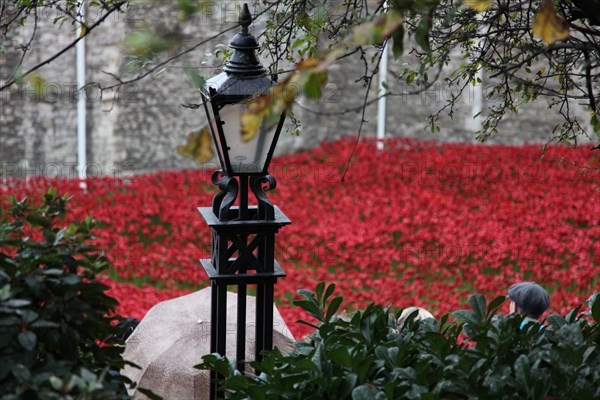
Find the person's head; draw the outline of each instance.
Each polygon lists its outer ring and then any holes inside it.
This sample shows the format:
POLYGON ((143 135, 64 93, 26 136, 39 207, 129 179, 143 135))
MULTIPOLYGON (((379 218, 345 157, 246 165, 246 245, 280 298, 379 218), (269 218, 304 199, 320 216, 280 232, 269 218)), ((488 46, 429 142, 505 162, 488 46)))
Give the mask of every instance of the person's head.
POLYGON ((534 282, 520 282, 509 287, 508 292, 508 297, 511 301, 510 308, 510 313, 519 312, 526 313, 528 317, 539 319, 549 306, 550 304, 550 298, 546 290, 536 283, 534 282))
POLYGON ((418 312, 414 319, 415 320, 423 320, 428 318, 435 319, 433 315, 425 309, 418 307, 406 307, 402 312, 397 321, 399 325, 404 324, 408 317, 415 312, 418 312))

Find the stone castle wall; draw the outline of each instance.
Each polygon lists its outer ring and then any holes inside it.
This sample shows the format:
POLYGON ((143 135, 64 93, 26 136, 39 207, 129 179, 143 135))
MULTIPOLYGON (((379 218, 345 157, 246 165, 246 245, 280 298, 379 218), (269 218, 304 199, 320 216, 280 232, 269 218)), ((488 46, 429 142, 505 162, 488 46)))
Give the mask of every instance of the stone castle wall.
MULTIPOLYGON (((199 94, 185 73, 186 67, 204 68, 205 53, 213 51, 217 43, 226 44, 234 33, 228 33, 180 57, 163 70, 133 84, 101 92, 94 84, 87 87, 87 149, 88 175, 124 175, 164 169, 198 168, 196 163, 177 154, 176 147, 184 143, 187 134, 200 128, 204 123, 203 111, 186 108, 181 104, 200 103, 199 94)), ((0 157, 3 177, 42 175, 73 175, 77 151, 76 130, 76 92, 75 49, 38 71, 45 82, 38 93, 24 82, 0 93, 0 157)), ((172 33, 180 46, 172 52, 186 48, 232 25, 236 18, 235 5, 226 2, 176 29, 168 24, 176 20, 176 2, 164 2, 159 8, 149 4, 135 4, 123 13, 110 16, 86 41, 87 82, 96 82, 104 86, 114 82, 113 74, 125 78, 135 76, 126 71, 128 59, 123 40, 133 28, 145 23, 172 33)), ((340 111, 358 108, 364 101, 365 85, 354 80, 364 74, 362 61, 355 56, 332 68, 323 99, 315 102, 302 99, 293 111, 302 123, 301 136, 283 133, 277 149, 278 154, 315 147, 323 141, 356 134, 363 116, 358 110, 340 115, 340 111)), ((474 97, 472 88, 460 101, 452 119, 446 116, 440 119, 441 132, 429 133, 426 129, 428 115, 443 106, 452 93, 441 81, 420 94, 390 97, 387 103, 386 127, 388 135, 417 137, 443 141, 475 142, 472 117, 474 97)), ((542 100, 519 109, 519 115, 509 115, 500 127, 502 134, 491 138, 488 143, 544 142, 561 118, 542 100)), ((35 41, 23 70, 41 62, 74 39, 74 32, 68 27, 59 28, 51 22, 51 15, 41 19, 35 41)), ((0 54, 0 80, 6 81, 21 54, 16 47, 27 43, 33 30, 33 25, 26 25, 4 40, 5 54, 0 54)), ((367 107, 361 134, 365 137, 375 136, 377 108, 374 104, 367 107)), ((401 60, 390 61, 390 72, 399 69, 401 63, 412 62, 406 57, 401 60)), ((389 82, 391 92, 401 92, 399 83, 389 82)), ((206 76, 215 72, 207 69, 206 76)))

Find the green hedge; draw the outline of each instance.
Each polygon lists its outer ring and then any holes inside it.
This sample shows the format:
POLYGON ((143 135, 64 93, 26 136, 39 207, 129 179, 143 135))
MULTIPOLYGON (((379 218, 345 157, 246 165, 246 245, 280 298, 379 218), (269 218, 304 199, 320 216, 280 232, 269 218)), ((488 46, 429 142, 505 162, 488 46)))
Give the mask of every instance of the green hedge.
POLYGON ((110 371, 119 371, 123 364, 122 358, 124 329, 114 325, 122 319, 109 316, 118 302, 104 293, 107 287, 96 279, 96 275, 108 267, 107 259, 90 244, 91 232, 96 222, 89 217, 80 223, 65 224, 67 198, 58 196, 52 188, 36 205, 27 199, 20 201, 12 198, 8 205, 0 204, 0 399, 60 399, 77 398, 110 399, 127 398, 121 377, 110 371))
POLYGON ((334 285, 318 284, 315 293, 304 290, 298 291, 304 298, 296 303, 318 320, 315 330, 305 341, 298 342, 296 350, 290 355, 283 355, 277 350, 266 353, 263 362, 251 362, 258 375, 242 375, 236 370, 233 361, 214 355, 205 356, 198 368, 216 370, 222 375, 221 388, 226 397, 230 399, 446 399, 574 399, 600 399, 600 295, 590 300, 590 311, 581 312, 579 307, 566 316, 549 315, 545 329, 538 324, 529 324, 521 331, 522 315, 500 316, 498 312, 505 299, 501 296, 488 304, 480 294, 468 299, 469 309, 444 315, 440 321, 428 320, 414 321, 415 312, 402 326, 397 324, 397 315, 392 315, 389 309, 373 304, 346 319, 334 315, 342 301, 340 296, 332 298, 334 285))

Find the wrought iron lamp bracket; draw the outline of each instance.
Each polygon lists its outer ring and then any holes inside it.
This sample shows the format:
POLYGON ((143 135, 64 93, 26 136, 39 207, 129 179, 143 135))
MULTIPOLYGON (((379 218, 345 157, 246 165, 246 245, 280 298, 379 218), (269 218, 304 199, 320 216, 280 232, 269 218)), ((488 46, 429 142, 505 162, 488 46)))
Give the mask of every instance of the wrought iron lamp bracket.
POLYGON ((212 174, 212 182, 219 187, 220 191, 216 193, 213 199, 212 206, 213 212, 221 222, 241 217, 230 211, 236 200, 239 192, 241 197, 240 201, 247 201, 247 193, 248 185, 257 200, 258 211, 257 215, 248 216, 252 219, 267 221, 275 220, 275 211, 273 203, 266 197, 266 192, 273 190, 277 187, 276 179, 268 173, 264 175, 252 175, 249 179, 242 180, 236 176, 231 177, 225 174, 221 169, 212 174))
POLYGON ((258 219, 265 220, 274 220, 275 216, 274 207, 271 201, 267 197, 265 192, 273 190, 276 188, 276 181, 274 177, 267 174, 268 175, 252 176, 250 179, 250 187, 258 202, 258 219))
POLYGON ((214 197, 212 203, 213 212, 221 221, 225 221, 229 220, 230 210, 231 207, 234 203, 237 197, 239 189, 239 185, 237 179, 224 174, 222 170, 218 170, 213 173, 211 178, 214 185, 218 185, 220 191, 214 197))

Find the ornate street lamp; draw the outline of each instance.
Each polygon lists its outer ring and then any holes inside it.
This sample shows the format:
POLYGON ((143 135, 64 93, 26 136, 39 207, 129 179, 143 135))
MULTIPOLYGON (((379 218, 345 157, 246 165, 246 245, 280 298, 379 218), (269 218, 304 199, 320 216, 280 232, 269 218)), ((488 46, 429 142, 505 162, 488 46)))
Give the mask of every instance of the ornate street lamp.
POLYGON ((258 59, 255 50, 259 48, 256 38, 247 31, 252 20, 247 6, 245 3, 239 20, 242 30, 234 36, 230 43, 230 48, 234 49, 234 54, 223 69, 224 72, 208 80, 202 93, 202 97, 210 128, 215 142, 220 163, 227 175, 265 175, 286 115, 281 116, 276 130, 269 129, 263 124, 256 135, 250 140, 244 140, 241 134, 241 117, 246 108, 246 102, 256 96, 265 93, 272 87, 274 80, 266 75, 266 71, 258 59))
MULTIPOLYGON (((274 258, 275 235, 281 227, 290 224, 290 220, 268 200, 265 192, 276 188, 276 180, 267 171, 286 115, 281 115, 275 130, 269 130, 264 124, 250 140, 242 137, 241 117, 251 99, 270 90, 274 82, 260 63, 255 52, 259 47, 255 37, 247 31, 252 20, 248 7, 245 3, 239 19, 242 30, 234 36, 229 46, 235 51, 222 73, 208 80, 201 93, 204 106, 222 170, 214 172, 212 180, 221 190, 214 196, 212 207, 202 207, 198 209, 212 231, 212 258, 200 261, 211 282, 211 353, 225 354, 227 295, 227 288, 230 284, 238 287, 236 357, 238 368, 243 373, 242 361, 245 357, 246 327, 246 301, 247 285, 256 285, 255 360, 261 360, 261 351, 273 349, 273 324, 274 286, 278 278, 286 275, 274 258), (249 206, 249 190, 255 195, 257 205, 249 206)), ((210 396, 216 399, 219 376, 214 371, 211 375, 210 396)))

